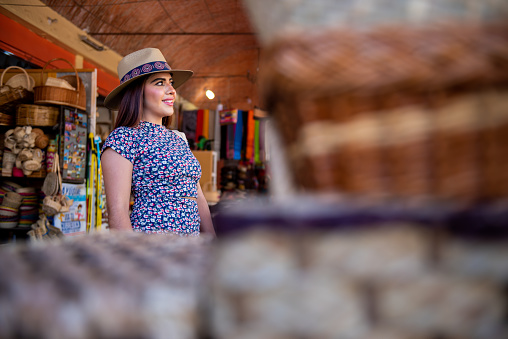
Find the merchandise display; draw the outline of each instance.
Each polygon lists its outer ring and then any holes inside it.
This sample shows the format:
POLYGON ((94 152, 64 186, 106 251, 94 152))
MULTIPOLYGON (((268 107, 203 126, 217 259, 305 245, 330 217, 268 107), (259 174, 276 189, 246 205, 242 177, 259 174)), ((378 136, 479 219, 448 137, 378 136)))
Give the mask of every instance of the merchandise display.
POLYGON ((67 108, 63 109, 64 121, 64 136, 61 141, 62 141, 61 149, 63 150, 62 159, 62 178, 73 180, 84 180, 85 178, 87 156, 86 158, 87 144, 87 117, 85 113, 77 112, 67 108))
MULTIPOLYGON (((6 191, 17 192, 23 197, 19 207, 4 206, 4 217, 2 227, 10 230, 2 232, 2 242, 7 242, 25 239, 39 240, 49 233, 54 233, 54 216, 61 222, 70 211, 74 201, 61 191, 62 181, 84 184, 87 165, 87 141, 89 124, 87 116, 87 89, 95 79, 86 71, 77 71, 69 61, 57 58, 49 61, 41 70, 26 70, 19 67, 8 67, 2 71, 2 87, 0 91, 0 110, 11 118, 3 121, 0 131, 2 156, 2 177, 8 177, 18 185, 22 191, 18 192, 16 188, 6 191), (49 70, 49 65, 57 61, 64 61, 72 67, 72 75, 66 75, 67 70, 49 70), (40 224, 36 223, 46 216, 51 217, 40 224)), ((4 203, 10 203, 8 197, 4 203)), ((73 210, 79 209, 77 204, 73 210)))

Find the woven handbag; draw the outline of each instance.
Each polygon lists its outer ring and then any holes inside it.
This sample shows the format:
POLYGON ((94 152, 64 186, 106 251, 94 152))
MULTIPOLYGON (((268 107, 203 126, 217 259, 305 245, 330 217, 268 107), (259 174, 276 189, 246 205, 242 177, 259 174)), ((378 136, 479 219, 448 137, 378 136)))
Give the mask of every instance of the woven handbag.
POLYGON ((60 212, 61 208, 60 199, 58 196, 46 196, 43 200, 43 204, 42 209, 44 213, 48 216, 52 216, 60 212))
POLYGON ((74 201, 73 199, 69 199, 66 195, 62 194, 59 195, 59 196, 61 207, 59 212, 61 213, 65 213, 70 211, 70 207, 71 207, 74 201))
POLYGON ((2 203, 3 207, 4 206, 10 207, 18 209, 23 201, 23 197, 19 194, 15 192, 7 192, 4 197, 2 203))
POLYGON ((52 167, 52 171, 48 173, 44 181, 43 185, 41 189, 43 193, 47 196, 53 196, 58 194, 60 190, 61 186, 61 179, 59 161, 57 152, 55 155, 54 164, 52 167))

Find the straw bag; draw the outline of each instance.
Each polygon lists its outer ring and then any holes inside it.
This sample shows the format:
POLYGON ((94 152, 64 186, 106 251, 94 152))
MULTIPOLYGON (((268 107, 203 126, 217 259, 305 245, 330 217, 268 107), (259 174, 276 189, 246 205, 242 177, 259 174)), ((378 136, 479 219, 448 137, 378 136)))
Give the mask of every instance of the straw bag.
POLYGON ((41 215, 38 221, 31 225, 32 230, 27 233, 30 237, 30 241, 37 241, 47 239, 53 239, 60 238, 64 236, 63 232, 57 227, 51 225, 51 224, 44 215, 41 215))
POLYGON ((61 208, 60 199, 59 197, 55 195, 56 196, 46 196, 43 200, 43 204, 42 209, 44 213, 48 216, 52 216, 60 212, 61 208))
POLYGON ((55 154, 54 163, 52 167, 52 171, 48 173, 44 181, 43 185, 41 189, 43 193, 47 196, 53 196, 58 194, 60 190, 61 181, 60 168, 59 163, 58 154, 55 154))
POLYGON ((21 85, 17 87, 12 87, 8 84, 4 85, 3 80, 5 73, 10 69, 18 69, 22 70, 25 74, 26 78, 26 83, 31 84, 28 73, 22 68, 17 66, 10 66, 3 71, 0 80, 0 111, 4 113, 9 115, 14 114, 17 105, 25 103, 32 103, 34 99, 34 94, 26 88, 21 85))
POLYGON ((38 148, 36 148, 29 150, 29 151, 32 157, 23 162, 22 166, 24 171, 28 171, 31 173, 24 175, 31 175, 33 171, 37 171, 41 169, 42 165, 42 160, 43 156, 42 154, 42 150, 38 148))
POLYGON ((57 197, 59 197, 61 207, 59 212, 61 213, 65 213, 70 211, 70 207, 71 207, 74 201, 73 199, 70 199, 66 196, 62 194, 61 194, 57 197))
POLYGON ((48 173, 48 174, 41 190, 47 195, 43 200, 43 206, 42 208, 44 213, 49 216, 55 215, 57 213, 64 213, 69 212, 70 208, 73 204, 73 200, 69 198, 62 193, 62 180, 60 170, 58 154, 55 154, 55 161, 52 172, 48 173))
POLYGON ((23 198, 21 195, 15 192, 7 192, 4 197, 2 204, 4 206, 11 207, 17 209, 19 208, 22 202, 23 198))
POLYGON ((24 161, 30 160, 33 158, 33 154, 32 149, 28 148, 24 148, 18 155, 18 159, 23 162, 24 161))
POLYGON ((50 86, 46 85, 34 87, 35 96, 33 101, 37 104, 56 104, 74 107, 82 110, 86 110, 86 92, 83 83, 79 77, 77 72, 73 65, 68 60, 61 58, 55 58, 46 63, 41 71, 41 78, 43 77, 45 68, 52 62, 58 60, 64 61, 70 65, 74 71, 75 76, 64 76, 60 78, 67 81, 72 86, 77 89, 73 90, 65 87, 50 86))

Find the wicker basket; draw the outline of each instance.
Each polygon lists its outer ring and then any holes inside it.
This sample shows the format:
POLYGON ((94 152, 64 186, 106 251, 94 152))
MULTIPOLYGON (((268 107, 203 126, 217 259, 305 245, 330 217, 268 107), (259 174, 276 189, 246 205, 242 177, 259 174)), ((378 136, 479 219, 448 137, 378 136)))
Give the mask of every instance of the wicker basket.
POLYGON ((4 75, 9 69, 19 69, 23 71, 27 79, 27 83, 30 83, 29 77, 27 72, 23 68, 16 66, 10 66, 3 71, 0 80, 0 110, 3 114, 14 115, 17 104, 29 103, 33 103, 34 99, 34 93, 21 86, 14 88, 8 85, 3 85, 3 81, 4 75))
POLYGON ((42 209, 44 213, 48 216, 52 216, 56 214, 60 211, 61 207, 61 205, 59 201, 61 199, 57 196, 46 196, 43 200, 43 204, 42 209))
POLYGON ((30 178, 45 178, 47 175, 47 171, 45 167, 46 166, 42 166, 40 170, 36 171, 32 171, 32 173, 26 176, 30 178))
POLYGON ((0 113, 0 125, 5 126, 10 126, 14 124, 14 116, 7 114, 4 113, 0 113))
MULTIPOLYGON (((41 78, 43 78, 44 70, 52 61, 61 60, 66 62, 71 66, 75 73, 74 77, 71 76, 72 80, 71 85, 77 89, 73 90, 67 88, 51 86, 38 86, 34 87, 35 96, 33 101, 37 104, 53 104, 64 105, 74 107, 82 110, 86 110, 86 92, 82 81, 79 77, 77 71, 71 63, 65 59, 59 58, 55 58, 46 63, 41 71, 41 78)), ((69 76, 64 76, 65 80, 69 81, 69 76)))
POLYGON ((38 105, 34 105, 24 104, 22 105, 18 105, 16 115, 16 124, 24 126, 53 126, 58 123, 59 110, 57 107, 38 105))

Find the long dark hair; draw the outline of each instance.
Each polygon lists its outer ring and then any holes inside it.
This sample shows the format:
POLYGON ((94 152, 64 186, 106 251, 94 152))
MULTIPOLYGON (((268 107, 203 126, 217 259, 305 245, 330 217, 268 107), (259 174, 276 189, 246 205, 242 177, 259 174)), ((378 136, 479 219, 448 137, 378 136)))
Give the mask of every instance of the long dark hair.
MULTIPOLYGON (((119 107, 118 114, 115 123, 114 128, 122 126, 131 127, 135 127, 140 123, 143 106, 143 95, 145 82, 148 76, 144 76, 135 80, 131 83, 123 90, 122 97, 119 107)), ((162 125, 169 129, 172 121, 172 116, 168 117, 164 117, 162 121, 162 125)))

